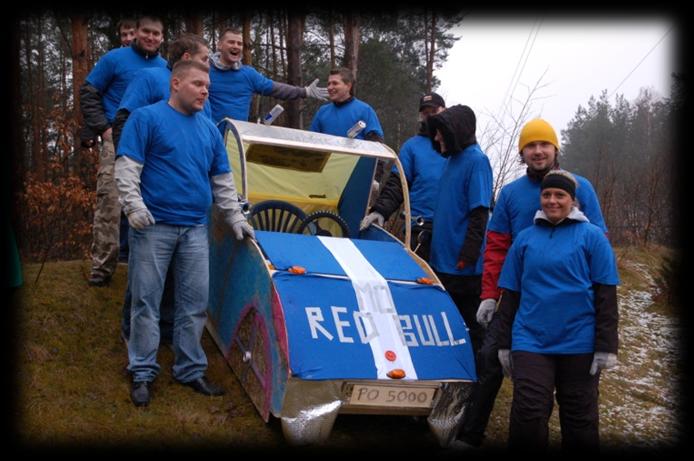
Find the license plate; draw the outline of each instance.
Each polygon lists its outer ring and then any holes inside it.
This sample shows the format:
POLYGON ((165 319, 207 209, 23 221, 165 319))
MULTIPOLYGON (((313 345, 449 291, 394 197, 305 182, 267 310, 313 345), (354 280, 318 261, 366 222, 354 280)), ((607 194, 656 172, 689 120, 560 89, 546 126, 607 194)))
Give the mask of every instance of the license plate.
POLYGON ((438 387, 392 386, 384 386, 369 384, 354 384, 352 388, 349 404, 353 405, 372 406, 400 407, 417 408, 431 408, 434 395, 438 387))

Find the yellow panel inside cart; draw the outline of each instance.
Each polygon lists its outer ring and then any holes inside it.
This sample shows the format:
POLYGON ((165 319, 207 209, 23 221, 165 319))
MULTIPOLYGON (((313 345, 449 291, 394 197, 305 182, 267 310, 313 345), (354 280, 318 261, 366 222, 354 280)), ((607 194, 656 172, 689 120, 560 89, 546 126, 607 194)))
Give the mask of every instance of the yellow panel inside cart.
MULTIPOLYGON (((296 205, 307 213, 322 210, 337 212, 337 206, 347 183, 359 157, 330 151, 319 151, 256 143, 244 143, 244 150, 246 154, 247 184, 247 198, 252 205, 265 200, 282 200, 296 205)), ((227 143, 227 150, 236 185, 240 185, 242 180, 237 143, 233 141, 227 143)))

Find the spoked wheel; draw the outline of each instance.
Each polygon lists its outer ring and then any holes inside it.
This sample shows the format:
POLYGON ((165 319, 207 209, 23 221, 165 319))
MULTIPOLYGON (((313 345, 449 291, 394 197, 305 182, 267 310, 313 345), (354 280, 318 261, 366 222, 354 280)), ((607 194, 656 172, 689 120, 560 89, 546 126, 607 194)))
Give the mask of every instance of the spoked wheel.
POLYGON ((338 215, 328 211, 317 211, 306 216, 298 232, 307 235, 327 236, 340 237, 349 237, 349 227, 345 220, 338 215))
POLYGON ((299 230, 306 216, 303 210, 290 203, 278 200, 267 200, 256 204, 251 209, 249 216, 249 223, 257 230, 294 233, 299 233, 299 230))

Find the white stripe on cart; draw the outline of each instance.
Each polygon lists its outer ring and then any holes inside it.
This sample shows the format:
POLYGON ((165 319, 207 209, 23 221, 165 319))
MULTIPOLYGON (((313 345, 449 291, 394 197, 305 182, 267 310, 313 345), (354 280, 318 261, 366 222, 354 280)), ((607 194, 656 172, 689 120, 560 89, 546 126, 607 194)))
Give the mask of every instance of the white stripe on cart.
MULTIPOLYGON (((379 379, 387 379, 387 373, 393 369, 400 368, 404 370, 406 374, 405 379, 417 379, 417 375, 408 349, 404 342, 395 305, 389 288, 386 281, 349 239, 318 236, 319 240, 331 253, 350 279, 354 289, 359 309, 366 319, 371 318, 378 334, 368 341, 371 348, 379 379), (385 356, 386 351, 393 351, 396 356, 395 361, 388 361, 385 356)), ((373 331, 367 331, 367 336, 372 336, 373 331)))

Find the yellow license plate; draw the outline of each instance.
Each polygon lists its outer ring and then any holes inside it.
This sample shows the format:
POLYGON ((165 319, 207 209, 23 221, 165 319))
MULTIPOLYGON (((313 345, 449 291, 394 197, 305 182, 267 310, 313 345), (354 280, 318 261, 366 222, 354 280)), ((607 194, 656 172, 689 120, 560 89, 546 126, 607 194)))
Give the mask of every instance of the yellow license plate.
POLYGON ((431 408, 434 396, 438 387, 424 387, 384 386, 369 384, 354 384, 352 390, 349 402, 351 405, 424 408, 431 408))

